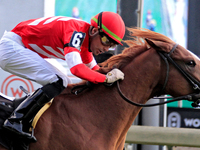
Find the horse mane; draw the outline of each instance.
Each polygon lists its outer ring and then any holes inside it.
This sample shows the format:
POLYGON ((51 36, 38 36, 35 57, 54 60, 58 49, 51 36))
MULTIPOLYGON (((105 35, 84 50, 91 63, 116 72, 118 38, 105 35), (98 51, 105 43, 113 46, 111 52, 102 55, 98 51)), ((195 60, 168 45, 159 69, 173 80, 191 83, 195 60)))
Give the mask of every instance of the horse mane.
POLYGON ((127 26, 127 30, 129 31, 129 36, 130 40, 128 40, 122 41, 128 45, 122 52, 121 54, 115 55, 111 57, 107 60, 102 63, 100 63, 101 69, 100 67, 100 72, 102 73, 106 73, 114 68, 118 68, 120 69, 122 68, 133 59, 137 56, 150 48, 150 47, 146 41, 145 39, 147 38, 153 41, 160 41, 170 43, 174 43, 171 39, 164 35, 147 29, 141 28, 128 28, 127 26))

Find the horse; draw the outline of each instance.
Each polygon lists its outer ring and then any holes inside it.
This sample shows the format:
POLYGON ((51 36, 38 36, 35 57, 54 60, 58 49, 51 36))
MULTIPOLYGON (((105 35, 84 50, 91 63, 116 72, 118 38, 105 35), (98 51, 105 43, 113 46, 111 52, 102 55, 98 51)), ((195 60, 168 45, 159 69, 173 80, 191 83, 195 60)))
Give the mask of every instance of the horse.
MULTIPOLYGON (((121 91, 126 98, 136 103, 145 104, 150 98, 166 94, 176 97, 195 93, 199 93, 199 87, 195 88, 187 78, 170 61, 168 66, 164 57, 160 53, 168 55, 180 68, 181 66, 183 72, 187 74, 199 84, 200 78, 200 61, 197 56, 191 52, 164 35, 146 29, 134 28, 128 28, 131 39, 124 41, 128 46, 123 50, 121 54, 115 55, 111 57, 107 60, 100 64, 99 72, 106 73, 114 68, 120 69, 125 75, 125 79, 111 85, 99 84, 95 84, 91 87, 77 94, 71 92, 74 87, 79 85, 83 85, 87 82, 83 82, 76 84, 71 84, 59 95, 55 97, 51 106, 41 117, 38 122, 35 129, 35 136, 37 139, 37 143, 31 143, 29 147, 30 150, 123 150, 127 132, 138 114, 142 108, 141 106, 136 106, 126 102, 120 94, 117 85, 119 85, 121 91)), ((5 150, 5 148, 1 145, 0 150, 5 150)))

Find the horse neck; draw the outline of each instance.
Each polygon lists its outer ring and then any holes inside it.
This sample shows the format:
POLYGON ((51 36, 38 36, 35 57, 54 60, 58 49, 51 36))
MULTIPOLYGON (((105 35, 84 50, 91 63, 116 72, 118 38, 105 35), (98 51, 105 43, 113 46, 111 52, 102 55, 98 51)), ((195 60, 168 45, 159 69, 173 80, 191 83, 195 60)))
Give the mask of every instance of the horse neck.
MULTIPOLYGON (((160 87, 158 87, 158 83, 160 82, 162 73, 161 70, 161 60, 159 56, 156 51, 152 49, 145 52, 141 54, 135 58, 127 65, 122 69, 125 75, 125 80, 121 81, 119 85, 123 94, 129 99, 134 102, 143 104, 147 102, 151 97, 156 95, 156 94, 160 89, 160 87)), ((115 125, 123 129, 122 134, 125 134, 135 119, 141 109, 141 107, 134 106, 130 104, 123 100, 123 99, 119 94, 116 88, 112 88, 112 89, 108 91, 104 90, 106 97, 109 97, 109 99, 106 99, 106 106, 108 102, 109 103, 112 103, 117 104, 117 108, 115 105, 117 112, 111 111, 108 113, 113 113, 113 118, 119 118, 113 120, 115 125)))
MULTIPOLYGON (((59 96, 55 102, 53 106, 52 110, 58 111, 57 116, 57 122, 62 121, 64 122, 58 124, 66 124, 66 126, 73 126, 74 129, 79 130, 79 128, 86 130, 91 131, 90 133, 98 132, 97 127, 101 129, 98 134, 99 136, 108 137, 113 140, 120 140, 124 138, 128 130, 141 108, 139 107, 133 106, 128 103, 119 95, 116 84, 110 87, 107 87, 101 84, 98 84, 91 90, 86 91, 77 96, 69 94, 64 94, 59 96)), ((123 93, 131 100, 135 102, 141 103, 145 103, 152 94, 156 85, 158 81, 159 69, 159 57, 157 56, 155 51, 148 51, 134 59, 125 67, 121 70, 125 73, 125 79, 120 82, 120 87, 123 93)))
POLYGON ((162 67, 161 59, 157 53, 154 49, 150 49, 141 54, 132 60, 132 62, 126 66, 123 70, 125 74, 125 79, 122 83, 121 87, 125 94, 127 96, 133 101, 139 103, 143 103, 143 104, 152 97, 157 95, 157 93, 161 90, 160 85, 163 81, 164 76, 162 71, 160 70, 163 70, 162 67))

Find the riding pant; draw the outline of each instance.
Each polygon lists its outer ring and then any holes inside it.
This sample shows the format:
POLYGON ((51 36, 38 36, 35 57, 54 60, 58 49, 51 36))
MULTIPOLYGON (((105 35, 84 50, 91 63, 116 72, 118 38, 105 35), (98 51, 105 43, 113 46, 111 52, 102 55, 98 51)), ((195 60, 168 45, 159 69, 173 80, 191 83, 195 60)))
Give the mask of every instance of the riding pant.
POLYGON ((26 48, 22 42, 20 36, 12 32, 5 32, 3 36, 0 41, 0 67, 4 70, 10 72, 10 73, 36 82, 42 85, 47 85, 45 84, 53 83, 59 80, 58 75, 63 81, 63 87, 67 87, 68 83, 71 83, 70 79, 63 73, 56 68, 36 53, 26 48))

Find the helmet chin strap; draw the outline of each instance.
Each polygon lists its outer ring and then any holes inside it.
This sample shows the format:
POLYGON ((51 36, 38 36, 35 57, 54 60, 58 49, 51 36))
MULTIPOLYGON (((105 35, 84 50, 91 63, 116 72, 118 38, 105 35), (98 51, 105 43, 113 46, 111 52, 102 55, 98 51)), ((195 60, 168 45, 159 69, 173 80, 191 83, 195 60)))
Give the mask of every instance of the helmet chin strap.
POLYGON ((93 37, 97 35, 98 34, 100 33, 98 32, 103 32, 102 29, 102 16, 103 12, 101 12, 100 14, 99 12, 98 20, 97 25, 98 23, 98 31, 93 34, 91 33, 93 28, 95 27, 91 26, 90 27, 89 33, 90 37, 93 37))
POLYGON ((101 12, 100 14, 99 12, 98 21, 98 28, 99 32, 102 32, 102 16, 103 12, 101 12))

